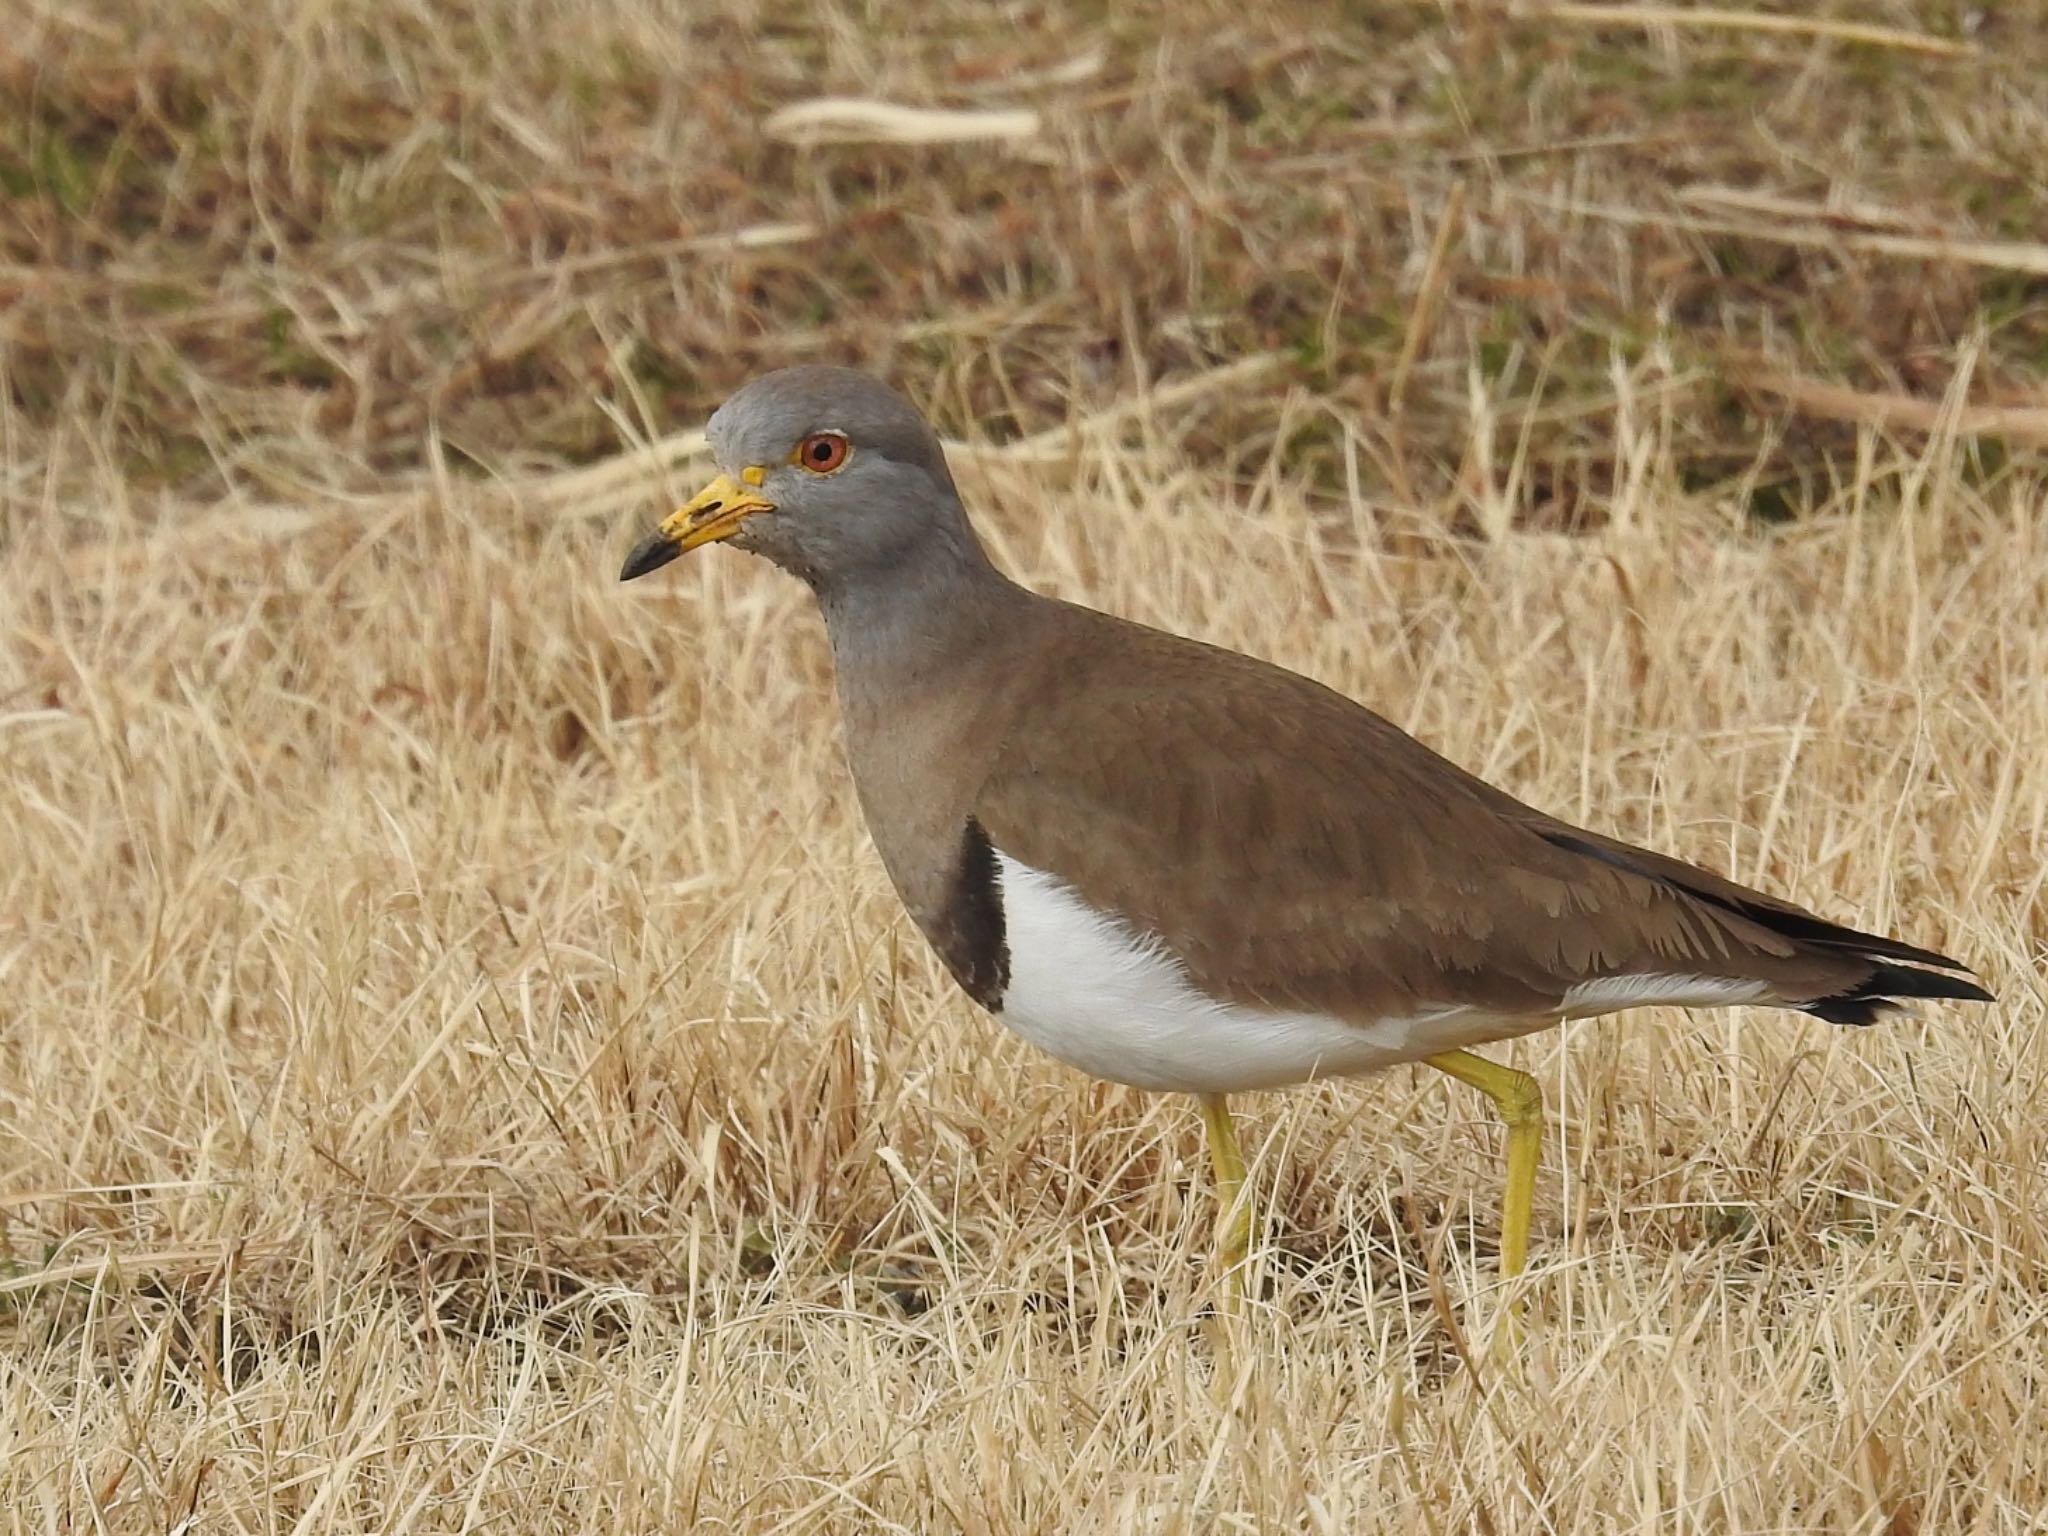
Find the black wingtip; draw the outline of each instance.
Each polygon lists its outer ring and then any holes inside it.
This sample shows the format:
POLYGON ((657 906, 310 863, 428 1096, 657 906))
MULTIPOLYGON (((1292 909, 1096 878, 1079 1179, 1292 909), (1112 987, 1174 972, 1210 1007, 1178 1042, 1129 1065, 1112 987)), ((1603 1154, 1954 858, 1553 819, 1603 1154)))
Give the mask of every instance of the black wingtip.
POLYGON ((656 531, 641 540, 627 556, 620 573, 620 581, 630 581, 660 568, 678 558, 682 552, 675 541, 662 532, 656 531))
POLYGON ((1965 978, 1879 962, 1868 979, 1848 991, 1802 1005, 1805 1012, 1829 1022, 1851 1025, 1871 1025, 1887 1014, 1904 1011, 1905 1000, 1934 999, 1993 1003, 1996 999, 1988 990, 1965 978))

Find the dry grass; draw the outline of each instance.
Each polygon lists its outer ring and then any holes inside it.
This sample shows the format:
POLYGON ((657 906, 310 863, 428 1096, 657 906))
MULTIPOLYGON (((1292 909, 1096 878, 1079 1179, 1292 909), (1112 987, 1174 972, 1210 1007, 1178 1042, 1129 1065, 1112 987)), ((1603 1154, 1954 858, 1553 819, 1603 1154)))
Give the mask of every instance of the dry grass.
MULTIPOLYGON (((1 61, 28 187, 10 210, 0 401, 0 1531, 767 1530, 2026 1531, 2048 1506, 2048 518, 2048 463, 1955 434, 2023 407, 2039 299, 1953 262, 1902 276, 1882 251, 1787 246, 1769 284, 1733 282, 1677 220, 1610 228, 1520 195, 1647 209, 1643 176, 1719 184, 1752 142, 1703 128, 1737 67, 1716 32, 1605 32, 1418 9, 1348 44, 1276 15, 1197 55, 1156 15, 955 17, 888 50, 857 19, 482 6, 433 12, 367 0, 307 22, 200 7, 111 65, 125 22, 54 4, 1 61), (889 363, 962 432, 1072 430, 963 456, 965 486, 1005 563, 1038 584, 1310 670, 1532 800, 1979 962, 2002 1002, 1861 1033, 1773 1014, 1643 1014, 1523 1043, 1554 1104, 1520 1368, 1460 1353, 1492 1315, 1497 1139, 1475 1097, 1422 1071, 1244 1101, 1269 1233, 1264 1301, 1231 1370, 1207 1333, 1207 1179, 1188 1107, 1086 1082, 1004 1037, 946 985, 886 893, 838 763, 821 637, 796 587, 722 550, 626 592, 610 580, 662 477, 628 467, 529 481, 617 446, 621 420, 672 433, 752 366, 808 354, 889 363), (1038 159, 1007 143, 877 152, 773 147, 751 127, 794 84, 931 105, 1046 108, 1038 159), (1936 409, 1882 418, 1924 439, 1776 422, 1757 448, 1710 361, 1936 409), (1689 102, 1650 148, 1512 150, 1667 89, 1689 102), (826 241, 643 249, 781 221, 832 229, 826 241), (1401 72, 1361 123, 1306 104, 1401 72), (703 100, 688 71, 711 58, 761 101, 703 100), (972 200, 998 165, 1030 183, 1018 205, 972 200), (1273 347, 1289 360, 1202 382, 1207 364, 1273 347), (1564 294, 1540 325, 1511 298, 1510 279, 1564 294), (880 278, 911 247, 929 258, 907 299, 880 278), (1437 239, 1453 177, 1473 229, 1437 239), (1547 190, 1513 182, 1543 159, 1572 168, 1547 190), (1851 300, 1913 291, 1910 317, 1851 300)), ((1734 51, 1838 110, 1865 187, 1896 201, 1917 161, 1926 209, 1973 196, 1972 156, 2030 141, 2024 37, 1957 63, 1771 35, 1734 51)), ((1776 98, 1761 135, 1800 165, 1821 128, 1776 98)))
MULTIPOLYGON (((143 505, 374 489, 440 461, 466 476, 609 456, 621 436, 594 393, 647 433, 691 422, 761 367, 818 356, 859 358, 918 381, 950 429, 1022 436, 1150 380, 1278 349, 1307 387, 1351 417, 1370 470, 1410 500, 1456 484, 1476 393, 1528 430, 1522 515, 1564 528, 1596 518, 1615 484, 1613 365, 1656 359, 1672 395, 1667 437, 1688 486, 1731 487, 1769 516, 1814 500, 1822 458, 1853 459, 1855 433, 1752 384, 1759 371, 1929 400, 1950 389, 1958 338, 1984 332, 1969 403, 1997 410, 2038 405, 2047 358, 2048 34, 2014 7, 1899 0, 1785 28, 1671 25, 1672 6, 1391 5, 1344 19, 1318 0, 1266 4, 922 3, 880 22, 859 8, 804 3, 498 0, 176 0, 39 0, 21 0, 31 19, 0 39, 0 371, 28 417, 68 424, 36 466, 75 479, 109 456, 143 505), (873 143, 820 143, 811 101, 845 97, 1039 120, 1037 135, 954 143, 955 124, 869 123, 873 143), (1949 57, 1840 41, 1870 31, 1933 39, 1949 57)), ((1283 420, 1257 396, 1185 446, 1222 466, 1269 449, 1335 490, 1347 442, 1325 416, 1283 420)))

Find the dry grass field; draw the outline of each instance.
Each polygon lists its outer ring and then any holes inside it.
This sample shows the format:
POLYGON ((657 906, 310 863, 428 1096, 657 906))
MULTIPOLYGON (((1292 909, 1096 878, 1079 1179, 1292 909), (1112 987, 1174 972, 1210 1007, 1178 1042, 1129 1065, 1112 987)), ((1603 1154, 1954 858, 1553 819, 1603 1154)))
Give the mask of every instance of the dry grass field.
POLYGON ((2048 47, 2025 8, 1898 0, 1779 31, 1649 7, 1351 7, 858 6, 19 0, 0 64, 0 1532, 2027 1532, 2048 1523, 2048 247, 2048 47), (1192 1107, 1086 1081, 1005 1036, 952 989, 894 907, 840 769, 823 637, 799 587, 727 550, 622 590, 623 549, 701 470, 684 433, 751 371, 810 357, 887 370, 958 436, 961 484, 1005 567, 1050 590, 1278 659, 1346 690, 1526 799, 1974 962, 2001 1001, 1854 1032, 1783 1014, 1640 1012, 1503 1050, 1545 1080, 1553 1107, 1519 1350, 1491 1357, 1499 1140, 1482 1099, 1425 1069, 1241 1100, 1263 1206, 1262 1301, 1229 1344, 1214 1332, 1207 1173, 1192 1107), (831 95, 1041 116, 1009 138, 826 143, 777 110, 831 95))

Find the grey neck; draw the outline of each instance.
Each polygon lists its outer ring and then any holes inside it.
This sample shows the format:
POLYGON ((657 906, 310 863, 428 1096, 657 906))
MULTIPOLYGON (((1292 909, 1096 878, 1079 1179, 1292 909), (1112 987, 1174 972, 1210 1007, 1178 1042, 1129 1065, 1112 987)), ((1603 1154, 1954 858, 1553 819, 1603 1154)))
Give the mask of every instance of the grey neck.
POLYGON ((916 540, 899 558, 846 572, 833 581, 813 583, 827 627, 840 693, 849 706, 863 697, 935 683, 969 657, 980 655, 1015 632, 1020 610, 1034 602, 1033 595, 998 571, 964 521, 916 540))

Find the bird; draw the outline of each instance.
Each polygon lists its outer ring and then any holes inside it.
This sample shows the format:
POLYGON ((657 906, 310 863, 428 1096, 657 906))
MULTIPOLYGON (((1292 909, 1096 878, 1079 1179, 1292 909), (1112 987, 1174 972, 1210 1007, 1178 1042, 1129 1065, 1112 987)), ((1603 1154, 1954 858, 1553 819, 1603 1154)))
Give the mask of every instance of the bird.
POLYGON ((619 578, 630 582, 714 542, 759 555, 808 584, 825 621, 850 773, 875 849, 904 908, 965 994, 1030 1044, 1095 1077, 1197 1101, 1215 1182, 1215 1260, 1240 1295, 1253 1236, 1250 1192, 1229 1096, 1422 1062, 1490 1098, 1506 1130, 1497 1268, 1510 1281, 1526 1267, 1545 1109, 1536 1079, 1473 1048, 1633 1007, 1768 1006, 1861 1026, 1922 999, 1994 1001, 1961 963, 1933 950, 1841 924, 1700 867, 1552 817, 1478 778, 1347 696, 1278 665, 1033 591, 997 569, 971 525, 937 434, 912 403, 877 377, 813 364, 758 375, 714 411, 705 434, 719 474, 630 549, 619 578))

